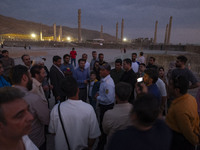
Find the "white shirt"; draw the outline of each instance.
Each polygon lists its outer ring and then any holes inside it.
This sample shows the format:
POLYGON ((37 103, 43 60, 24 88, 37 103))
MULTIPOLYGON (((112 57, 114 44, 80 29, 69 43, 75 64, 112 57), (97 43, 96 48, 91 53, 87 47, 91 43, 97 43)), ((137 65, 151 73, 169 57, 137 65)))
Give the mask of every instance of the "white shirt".
POLYGON ((145 57, 144 56, 140 56, 137 61, 140 63, 144 63, 145 65, 145 57))
POLYGON ((33 82, 32 84, 32 88, 31 92, 33 92, 33 93, 38 95, 39 96, 46 102, 47 102, 47 100, 45 96, 43 88, 41 83, 34 78, 32 78, 33 82))
POLYGON ((87 62, 86 61, 84 69, 86 69, 90 68, 90 64, 91 63, 87 62))
POLYGON ((137 73, 139 68, 139 66, 137 62, 132 62, 132 68, 135 73, 137 73))
POLYGON ((167 96, 167 93, 165 84, 159 77, 156 83, 156 84, 160 91, 162 97, 167 96))
MULTIPOLYGON (((93 139, 97 138, 101 134, 97 120, 96 115, 92 106, 86 103, 81 100, 71 100, 69 99, 61 103, 60 108, 62 118, 65 129, 67 135, 71 150, 77 150, 85 148, 83 147, 88 147, 88 138, 93 139)), ((68 149, 66 141, 60 121, 58 113, 58 105, 59 104, 55 105, 51 113, 49 128, 49 132, 51 133, 55 133, 55 146, 56 150, 66 150, 68 149)))
POLYGON ((24 144, 25 150, 39 150, 32 141, 31 141, 27 135, 23 136, 22 139, 24 144))

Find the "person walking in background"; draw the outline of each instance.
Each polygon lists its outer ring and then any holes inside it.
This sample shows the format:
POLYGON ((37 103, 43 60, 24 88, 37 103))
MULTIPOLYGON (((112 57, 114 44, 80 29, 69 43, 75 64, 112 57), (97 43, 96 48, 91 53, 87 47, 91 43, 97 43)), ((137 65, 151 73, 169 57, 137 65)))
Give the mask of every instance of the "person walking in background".
POLYGON ((76 68, 76 61, 77 51, 76 53, 75 48, 72 48, 72 51, 70 51, 71 60, 71 64, 72 66, 74 61, 74 65, 76 68))
POLYGON ((144 53, 142 52, 140 52, 139 55, 138 61, 140 64, 143 63, 145 64, 146 62, 144 55, 143 57, 144 53))

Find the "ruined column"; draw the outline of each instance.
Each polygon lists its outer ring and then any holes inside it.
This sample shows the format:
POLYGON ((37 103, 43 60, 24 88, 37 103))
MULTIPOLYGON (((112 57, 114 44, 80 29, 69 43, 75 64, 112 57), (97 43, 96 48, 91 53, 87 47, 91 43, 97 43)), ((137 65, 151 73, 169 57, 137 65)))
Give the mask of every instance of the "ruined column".
POLYGON ((172 20, 172 16, 170 16, 169 26, 167 40, 167 44, 170 44, 170 38, 171 32, 172 20))
POLYGON ((154 42, 152 43, 156 44, 157 42, 157 27, 158 21, 156 21, 155 26, 154 38, 154 42))
POLYGON ((166 26, 165 34, 164 45, 168 44, 167 43, 168 30, 168 23, 166 26))
POLYGON ((54 41, 57 41, 56 32, 56 24, 53 25, 54 31, 54 41))
POLYGON ((62 42, 62 26, 60 24, 59 35, 59 41, 62 42))
POLYGON ((78 9, 78 42, 81 42, 81 9, 78 9))
POLYGON ((123 32, 124 28, 124 19, 122 17, 121 30, 121 42, 123 42, 123 34, 124 30, 123 32))
POLYGON ((100 38, 103 39, 103 25, 101 25, 101 27, 100 38))
POLYGON ((42 24, 40 24, 40 41, 44 40, 43 39, 42 34, 42 24))
POLYGON ((116 44, 118 41, 118 21, 116 24, 116 44))

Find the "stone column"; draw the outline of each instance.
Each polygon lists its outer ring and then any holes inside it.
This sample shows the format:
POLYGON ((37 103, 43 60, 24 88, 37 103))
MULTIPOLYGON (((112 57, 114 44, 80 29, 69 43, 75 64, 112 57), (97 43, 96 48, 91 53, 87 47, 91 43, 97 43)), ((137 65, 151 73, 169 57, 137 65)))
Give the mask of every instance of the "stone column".
POLYGON ((154 38, 154 42, 152 43, 156 44, 157 42, 157 27, 158 21, 156 21, 155 26, 154 38))
POLYGON ((62 26, 60 24, 59 35, 59 41, 62 42, 62 26))
POLYGON ((43 39, 42 34, 42 24, 40 24, 40 41, 44 40, 43 39))
POLYGON ((170 16, 169 26, 167 40, 167 44, 170 44, 170 38, 171 32, 172 20, 172 16, 170 16))
POLYGON ((56 24, 53 25, 54 31, 54 41, 57 41, 56 32, 56 24))
POLYGON ((81 42, 81 9, 78 9, 78 42, 81 42))
POLYGON ((118 41, 118 21, 116 24, 116 44, 118 41))
POLYGON ((124 19, 122 17, 121 30, 121 42, 123 42, 123 38, 124 26, 124 19))
POLYGON ((164 45, 168 44, 167 43, 168 30, 168 23, 166 26, 165 34, 164 45))
POLYGON ((101 25, 101 27, 100 38, 103 39, 103 25, 101 25))

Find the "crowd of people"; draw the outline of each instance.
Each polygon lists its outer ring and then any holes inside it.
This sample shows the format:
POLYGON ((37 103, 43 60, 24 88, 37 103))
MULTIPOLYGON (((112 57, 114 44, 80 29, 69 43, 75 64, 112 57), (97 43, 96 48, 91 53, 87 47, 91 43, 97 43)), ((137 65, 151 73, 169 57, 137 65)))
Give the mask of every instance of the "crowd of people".
POLYGON ((176 62, 171 64, 169 70, 165 72, 166 68, 156 64, 156 58, 152 57, 146 60, 143 52, 139 52, 139 58, 136 53, 132 53, 131 58, 120 59, 116 59, 114 69, 109 63, 104 60, 104 54, 92 51, 92 60, 88 62, 88 54, 84 53, 78 61, 76 59, 77 53, 74 47, 69 54, 66 54, 62 57, 57 55, 53 56, 51 69, 46 67, 44 58, 38 58, 31 60, 29 55, 25 54, 21 56, 23 64, 15 65, 14 59, 10 58, 8 50, 2 50, 2 54, 0 54, 0 149, 5 150, 47 150, 47 144, 46 135, 51 133, 54 137, 55 145, 55 150, 82 150, 91 149, 102 150, 106 149, 111 150, 144 150, 148 149, 157 150, 193 150, 198 147, 200 135, 199 119, 200 105, 200 90, 195 98, 188 93, 188 89, 194 88, 198 88, 200 84, 190 69, 186 68, 187 58, 182 55, 177 57, 176 62), (55 100, 55 104, 51 110, 49 100, 52 94, 55 100))

